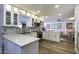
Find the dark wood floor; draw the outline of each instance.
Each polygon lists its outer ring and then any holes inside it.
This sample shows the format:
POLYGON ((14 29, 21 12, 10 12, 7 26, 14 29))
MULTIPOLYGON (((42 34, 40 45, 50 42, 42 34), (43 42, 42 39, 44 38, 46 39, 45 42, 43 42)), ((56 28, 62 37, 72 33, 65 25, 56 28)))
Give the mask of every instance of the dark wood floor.
POLYGON ((74 42, 73 41, 65 40, 64 40, 59 43, 57 43, 55 42, 42 39, 41 38, 39 49, 39 53, 42 54, 74 54, 75 53, 74 50, 74 42))

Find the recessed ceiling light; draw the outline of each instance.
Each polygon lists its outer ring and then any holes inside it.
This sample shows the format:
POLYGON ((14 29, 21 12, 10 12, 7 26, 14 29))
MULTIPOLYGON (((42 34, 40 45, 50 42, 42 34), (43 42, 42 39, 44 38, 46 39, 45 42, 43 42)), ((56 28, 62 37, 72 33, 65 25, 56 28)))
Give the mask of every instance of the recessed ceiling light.
POLYGON ((61 16, 62 14, 63 13, 59 13, 58 16, 61 16))
POLYGON ((59 6, 60 5, 55 5, 55 8, 58 8, 59 6))
POLYGON ((40 13, 40 11, 37 11, 37 13, 40 13))

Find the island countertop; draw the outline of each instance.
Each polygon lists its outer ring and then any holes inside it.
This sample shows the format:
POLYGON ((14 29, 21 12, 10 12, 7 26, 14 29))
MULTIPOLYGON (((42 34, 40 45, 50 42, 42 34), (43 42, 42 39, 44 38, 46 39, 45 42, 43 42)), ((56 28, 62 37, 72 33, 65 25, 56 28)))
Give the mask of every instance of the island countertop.
POLYGON ((4 38, 18 45, 18 46, 22 47, 36 41, 40 39, 26 34, 6 34, 8 35, 3 35, 4 38))

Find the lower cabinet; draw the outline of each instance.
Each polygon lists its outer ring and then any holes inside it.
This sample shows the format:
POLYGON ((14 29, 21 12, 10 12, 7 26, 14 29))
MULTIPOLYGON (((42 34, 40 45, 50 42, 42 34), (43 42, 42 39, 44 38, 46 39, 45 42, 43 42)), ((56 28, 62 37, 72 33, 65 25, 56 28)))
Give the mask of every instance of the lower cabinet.
POLYGON ((60 42, 60 33, 58 32, 43 32, 43 39, 52 41, 59 42, 60 42))
POLYGON ((4 53, 7 54, 14 54, 18 53, 16 54, 21 53, 21 48, 12 42, 8 41, 10 40, 4 39, 4 53))
POLYGON ((47 39, 48 40, 49 39, 48 35, 49 37, 48 32, 43 32, 43 39, 47 39))
POLYGON ((39 49, 38 45, 38 41, 33 42, 27 45, 21 47, 18 45, 6 39, 4 39, 4 50, 5 54, 35 54, 39 53, 38 47, 39 49))

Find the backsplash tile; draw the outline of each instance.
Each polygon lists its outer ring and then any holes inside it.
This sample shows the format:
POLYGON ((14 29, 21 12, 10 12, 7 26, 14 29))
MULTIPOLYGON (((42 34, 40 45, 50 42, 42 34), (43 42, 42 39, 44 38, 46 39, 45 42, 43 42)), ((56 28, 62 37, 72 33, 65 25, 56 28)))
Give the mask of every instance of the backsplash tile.
POLYGON ((13 34, 17 33, 16 28, 14 27, 4 27, 3 32, 4 30, 4 34, 13 34))

